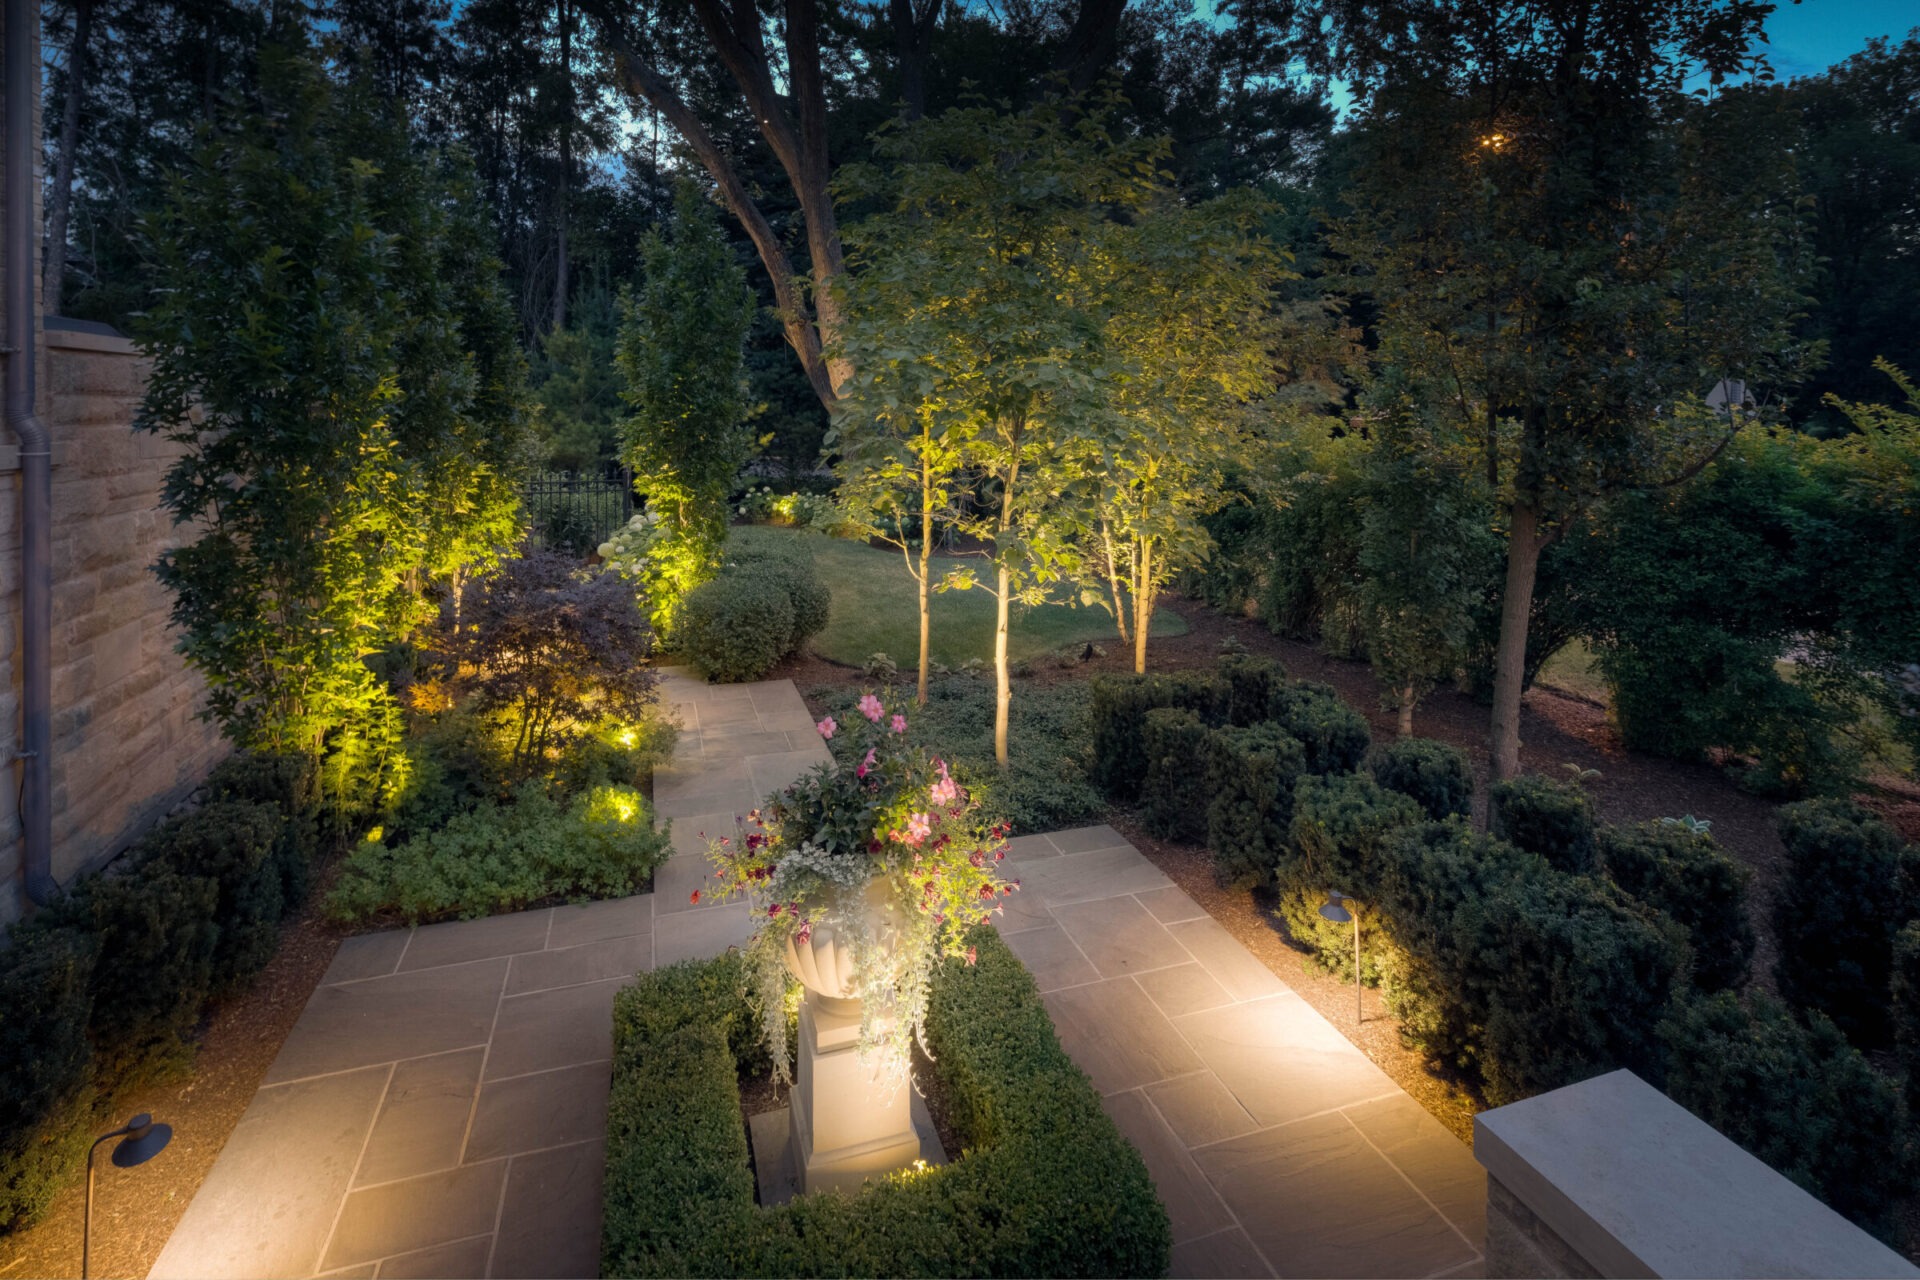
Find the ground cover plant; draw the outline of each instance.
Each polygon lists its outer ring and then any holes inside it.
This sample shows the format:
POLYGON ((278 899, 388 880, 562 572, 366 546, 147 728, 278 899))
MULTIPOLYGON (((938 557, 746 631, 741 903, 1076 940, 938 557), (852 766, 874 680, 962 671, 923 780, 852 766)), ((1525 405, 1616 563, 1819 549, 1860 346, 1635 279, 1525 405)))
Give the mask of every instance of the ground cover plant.
POLYGON ((623 1276, 766 1275, 1162 1275, 1168 1264, 1170 1227, 1143 1162, 1102 1110, 1094 1087, 1060 1047, 1030 976, 991 930, 974 934, 977 964, 946 964, 936 972, 927 1013, 927 1038, 965 1148, 949 1164, 890 1176, 854 1194, 807 1195, 779 1208, 757 1207, 737 1084, 741 1072, 767 1070, 736 958, 684 963, 644 976, 616 998, 614 1080, 609 1112, 602 1273, 623 1276))

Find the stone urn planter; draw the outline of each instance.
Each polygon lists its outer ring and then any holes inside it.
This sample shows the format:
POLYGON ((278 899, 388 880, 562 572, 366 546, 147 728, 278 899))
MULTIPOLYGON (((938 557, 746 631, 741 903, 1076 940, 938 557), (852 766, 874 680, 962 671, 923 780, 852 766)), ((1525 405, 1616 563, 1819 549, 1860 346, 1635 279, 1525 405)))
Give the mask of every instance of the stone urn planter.
MULTIPOLYGON (((890 1072, 888 1064, 862 1059, 859 1049, 865 1001, 859 996, 853 946, 828 924, 819 924, 804 943, 789 935, 785 950, 786 967, 806 988, 799 1014, 797 1065, 790 1107, 791 1141, 802 1192, 835 1187, 856 1190, 865 1179, 909 1167, 922 1155, 922 1143, 911 1114, 912 1089, 905 1079, 905 1063, 890 1072)), ((876 878, 866 889, 867 908, 875 933, 884 929, 891 910, 885 882, 876 878)))

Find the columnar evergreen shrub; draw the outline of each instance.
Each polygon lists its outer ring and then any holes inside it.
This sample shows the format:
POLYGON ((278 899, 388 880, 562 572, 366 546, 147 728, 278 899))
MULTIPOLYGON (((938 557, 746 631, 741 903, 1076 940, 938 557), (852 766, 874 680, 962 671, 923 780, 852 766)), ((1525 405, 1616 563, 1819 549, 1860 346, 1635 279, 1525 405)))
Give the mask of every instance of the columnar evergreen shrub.
POLYGON ((1597 836, 1601 859, 1608 878, 1635 899, 1669 916, 1687 930, 1693 950, 1693 982, 1705 992, 1737 987, 1745 981, 1756 938, 1747 913, 1746 891, 1752 871, 1723 852, 1708 834, 1670 823, 1653 822, 1633 827, 1603 827, 1597 836))
POLYGON ((1304 748, 1280 726, 1269 722, 1243 727, 1225 727, 1210 735, 1205 780, 1207 842, 1214 855, 1216 874, 1228 884, 1269 883, 1284 856, 1296 782, 1306 769, 1304 748))
POLYGON ((641 977, 615 1001, 613 1085, 609 1108, 602 1271, 609 1275, 1159 1276, 1168 1266, 1170 1228, 1146 1168, 1103 1111, 1093 1086, 1062 1050, 1029 974, 989 929, 977 930, 977 965, 944 964, 936 973, 927 1018, 928 1039, 964 1149, 948 1165, 873 1181, 857 1193, 804 1196, 780 1207, 758 1207, 738 1096, 739 1072, 764 1069, 738 958, 676 965, 641 977))
POLYGON ((676 647, 716 682, 729 683, 759 679, 789 652, 794 628, 794 612, 790 594, 779 585, 751 574, 725 574, 694 588, 681 599, 672 630, 676 647))
POLYGON ((1774 921, 1781 952, 1774 971, 1782 996, 1799 1007, 1824 1012, 1855 1043, 1868 1048, 1886 1045, 1890 1037, 1888 1011, 1892 937, 1901 924, 1914 915, 1904 866, 1912 857, 1892 829, 1849 801, 1813 800, 1782 807, 1777 820, 1787 859, 1787 874, 1776 898, 1774 921))
POLYGON ((1194 712, 1210 728, 1225 721, 1229 696, 1226 684, 1209 673, 1185 672, 1165 675, 1097 675, 1089 682, 1093 751, 1093 779, 1114 801, 1127 802, 1137 799, 1146 774, 1147 760, 1143 744, 1144 715, 1151 709, 1174 706, 1194 712))
POLYGON ((310 888, 315 864, 320 852, 320 829, 313 772, 301 757, 242 752, 231 755, 213 770, 204 785, 209 801, 234 800, 270 805, 277 809, 283 822, 273 859, 280 869, 284 902, 289 912, 305 900, 310 888))
POLYGON ((1429 819, 1439 821, 1451 816, 1467 816, 1471 811, 1472 771, 1465 753, 1447 743, 1424 738, 1400 738, 1373 746, 1365 758, 1365 767, 1382 786, 1416 799, 1429 819))
POLYGON ((1347 905, 1361 915, 1363 932, 1362 977, 1378 982, 1383 939, 1375 935, 1377 888, 1376 856, 1383 841, 1394 832, 1422 821, 1422 810, 1412 798, 1384 788, 1364 773, 1326 777, 1304 776, 1295 784, 1287 854, 1281 858, 1277 872, 1280 914, 1294 940, 1310 949, 1321 966, 1347 977, 1352 977, 1352 926, 1328 921, 1318 913, 1330 890, 1340 890, 1354 900, 1347 905))
POLYGON ((1687 955, 1678 927, 1658 919, 1603 882, 1559 873, 1547 861, 1453 821, 1409 827, 1388 837, 1380 848, 1380 910, 1401 955, 1389 999, 1404 1015, 1403 1036, 1435 1057, 1476 1071, 1496 1106, 1623 1065, 1657 1079, 1656 1025, 1687 955))
POLYGON ((1906 1107, 1894 1085, 1878 1074, 1829 1020, 1815 1010, 1798 1022, 1781 1003, 1756 991, 1745 1006, 1730 992, 1679 1000, 1658 1028, 1666 1059, 1665 1092, 1729 1138, 1860 1225, 1890 1238, 1893 1210, 1913 1192, 1915 1167, 1906 1107))
POLYGON ((1558 869, 1571 874, 1586 874, 1593 870, 1597 848, 1594 804, 1586 792, 1577 786, 1534 774, 1495 783, 1489 792, 1489 832, 1526 851, 1543 856, 1558 869))
POLYGON ((1226 716, 1228 723, 1238 727, 1246 727, 1266 719, 1274 689, 1285 682, 1285 672, 1280 663, 1272 659, 1248 654, 1235 654, 1222 659, 1218 668, 1220 678, 1226 687, 1226 716))
POLYGON ((1349 773, 1358 767, 1368 747, 1371 736, 1365 718, 1346 703, 1330 685, 1308 681, 1288 681, 1274 686, 1266 717, 1283 725, 1305 747, 1308 774, 1349 773))
POLYGON ((1146 713, 1143 722, 1143 745, 1148 761, 1143 791, 1143 818, 1150 831, 1161 837, 1196 844, 1205 836, 1206 800, 1203 785, 1207 767, 1207 741, 1210 731, 1193 712, 1177 708, 1156 708, 1146 713))

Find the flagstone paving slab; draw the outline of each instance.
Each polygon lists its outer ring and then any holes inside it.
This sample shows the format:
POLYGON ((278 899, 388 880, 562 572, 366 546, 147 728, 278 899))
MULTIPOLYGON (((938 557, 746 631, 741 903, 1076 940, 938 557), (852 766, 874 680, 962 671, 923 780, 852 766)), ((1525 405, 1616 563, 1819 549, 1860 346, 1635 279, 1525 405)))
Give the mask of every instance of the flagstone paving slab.
MULTIPOLYGON (((635 973, 744 944, 755 926, 744 902, 692 904, 693 889, 711 886, 701 833, 723 835, 773 787, 831 759, 791 681, 715 687, 670 670, 660 693, 683 730, 673 761, 655 781, 661 817, 673 817, 673 850, 650 895, 350 938, 340 951, 153 1271, 153 1276, 584 1276, 597 1274, 613 998, 635 973)), ((1486 1182, 1469 1152, 1110 826, 1017 837, 1002 869, 1024 883, 996 924, 1039 981, 1063 1045, 1094 1080, 1109 1114, 1140 1150, 1174 1222, 1173 1276, 1478 1274, 1481 1267, 1486 1182)))

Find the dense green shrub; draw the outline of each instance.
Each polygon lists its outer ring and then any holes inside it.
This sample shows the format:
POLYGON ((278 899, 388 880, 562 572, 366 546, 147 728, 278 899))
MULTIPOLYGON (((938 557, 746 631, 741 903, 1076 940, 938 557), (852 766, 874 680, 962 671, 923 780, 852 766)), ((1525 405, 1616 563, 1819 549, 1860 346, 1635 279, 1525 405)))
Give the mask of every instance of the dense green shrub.
MULTIPOLYGON (((1010 760, 1004 768, 995 762, 993 735, 994 695, 992 683, 963 676, 931 680, 926 706, 908 708, 908 741, 948 760, 954 778, 975 798, 990 821, 1006 823, 1016 833, 1043 832, 1086 825, 1107 807, 1088 777, 1091 720, 1083 686, 1076 682, 1022 688, 1010 706, 1010 760)), ((834 716, 843 721, 854 715, 860 691, 836 686, 828 695, 834 716)), ((858 752, 849 753, 854 737, 840 734, 828 744, 846 768, 858 763, 858 752)))
POLYGON ((184 877, 205 877, 213 882, 217 894, 213 921, 217 939, 212 958, 212 987, 221 994, 243 984, 268 963, 278 946, 280 921, 291 907, 285 893, 286 875, 279 860, 290 848, 282 839, 287 823, 280 810, 271 804, 234 799, 211 801, 200 808, 167 821, 150 833, 133 856, 150 873, 161 868, 184 877))
POLYGON ((946 965, 936 972, 927 1025, 932 1056, 966 1151, 947 1165, 877 1180, 855 1194, 806 1195, 778 1208, 757 1207, 736 1079, 752 1036, 737 959, 678 965, 643 977, 616 1000, 614 1080, 610 1104, 602 1272, 609 1275, 1158 1276, 1168 1265, 1170 1226, 1139 1156, 1104 1114, 1096 1090, 1060 1047, 1030 976, 992 932, 982 929, 977 966, 946 965))
POLYGON ((758 680, 789 652, 794 628, 794 612, 789 593, 779 585, 752 574, 723 574, 691 590, 681 599, 672 632, 676 648, 717 683, 758 680))
POLYGON ((1831 1018, 1854 1043, 1867 1047, 1883 1047, 1889 1040, 1888 999, 1893 932, 1914 915, 1903 865, 1910 856, 1892 829, 1849 801, 1815 800, 1784 806, 1777 817, 1787 860, 1787 873, 1775 901, 1774 923, 1781 951, 1774 971, 1782 996, 1804 1009, 1818 1010, 1831 1018))
POLYGON ((1576 785, 1558 782, 1539 775, 1527 775, 1495 783, 1489 790, 1489 832, 1523 850, 1543 856, 1558 869, 1571 874, 1587 874, 1593 870, 1597 848, 1595 809, 1590 796, 1576 785))
POLYGON ((1490 1102, 1505 1103, 1621 1066, 1658 1078, 1654 1029, 1687 957, 1679 929, 1639 907, 1606 883, 1560 873, 1542 858, 1471 830, 1457 820, 1403 829, 1390 835, 1378 849, 1380 914, 1400 953, 1388 996, 1403 1018, 1402 1035, 1430 1055, 1479 1074, 1490 1102))
POLYGON ((1732 1140, 1863 1227, 1888 1236, 1894 1209, 1914 1191, 1914 1162, 1903 1101, 1892 1084, 1877 1074, 1828 1019, 1813 1011, 1803 1026, 1777 1001, 1755 992, 1746 1006, 1726 992, 1679 1001, 1658 1029, 1666 1052, 1666 1093, 1732 1140))
POLYGON ((1901 1067, 1910 1111, 1920 1104, 1920 920, 1907 924, 1894 938, 1890 987, 1896 1057, 1901 1067))
POLYGON ((764 540, 749 544, 737 541, 726 548, 723 575, 744 574, 771 582, 787 594, 794 613, 793 630, 788 642, 789 651, 797 650, 826 627, 831 614, 831 591, 819 575, 811 550, 799 539, 764 540))
POLYGON ((1149 830, 1162 838, 1197 844, 1206 834, 1206 797, 1203 787, 1207 766, 1208 729, 1193 712, 1178 708, 1154 708, 1143 717, 1143 747, 1148 758, 1143 790, 1142 818, 1149 830))
POLYGON ((0 1235, 36 1218, 51 1200, 79 1152, 74 1147, 91 1136, 79 1121, 85 1117, 91 1053, 88 1035, 91 1001, 90 982, 98 944, 91 935, 69 927, 26 926, 13 929, 6 949, 0 952, 0 1025, 0 1235))
POLYGON ((1471 812, 1472 772, 1466 754, 1451 745, 1431 739, 1401 738, 1373 746, 1365 758, 1365 767, 1381 786, 1414 798, 1431 820, 1442 820, 1450 816, 1466 816, 1471 812))
POLYGON ((1294 791, 1287 855, 1281 859, 1277 874, 1280 914, 1294 940, 1310 949, 1319 965, 1348 978, 1352 976, 1352 926, 1328 921, 1318 913, 1332 889, 1350 895, 1349 909, 1360 913, 1363 933, 1376 944, 1370 953, 1363 944, 1362 979, 1377 983, 1382 951, 1375 936, 1378 850, 1389 834, 1422 821, 1422 810, 1411 797, 1384 788, 1366 774, 1301 777, 1294 791))
POLYGON ((1289 681, 1275 686, 1269 704, 1267 718, 1280 723, 1301 743, 1306 752, 1307 772, 1317 774, 1347 773, 1357 769, 1369 746, 1370 734, 1365 717, 1349 706, 1331 686, 1319 682, 1289 681))
POLYGON ((1285 672, 1281 664, 1273 659, 1246 654, 1235 654, 1223 658, 1218 666, 1219 677, 1226 688, 1226 721, 1237 727, 1246 727, 1266 719, 1274 690, 1285 682, 1285 672))
POLYGON ((1148 766, 1143 737, 1145 713, 1156 708, 1176 707, 1195 712, 1208 727, 1216 727, 1225 721, 1230 693, 1226 682, 1208 673, 1184 672, 1164 675, 1096 675, 1088 684, 1092 723, 1093 780, 1110 798, 1123 803, 1138 799, 1148 766))
POLYGON ((213 769, 204 786, 209 801, 236 800, 272 805, 279 811, 283 824, 274 859, 281 871, 283 898, 288 910, 305 901, 320 852, 320 828, 313 772, 301 757, 242 752, 234 754, 213 769))
POLYGON ((470 918, 512 911, 553 899, 584 900, 623 896, 641 891, 670 852, 667 832, 654 830, 651 810, 638 790, 602 785, 562 805, 536 783, 519 787, 511 804, 488 803, 452 819, 442 828, 392 847, 370 838, 350 855, 326 907, 339 920, 395 919, 413 923, 452 918, 470 918))
POLYGON ((1305 770, 1305 753, 1299 742, 1277 724, 1262 723, 1246 727, 1225 727, 1210 734, 1205 781, 1207 842, 1214 855, 1216 874, 1227 884, 1268 883, 1285 852, 1296 781, 1305 770))
POLYGON ((1703 991, 1713 991, 1740 986, 1745 981, 1756 937, 1748 916, 1746 893, 1752 871, 1723 852, 1708 834, 1674 823, 1653 822, 1634 827, 1605 827, 1599 831, 1598 846, 1606 875, 1630 896, 1668 915, 1688 931, 1693 951, 1693 982, 1703 991))

